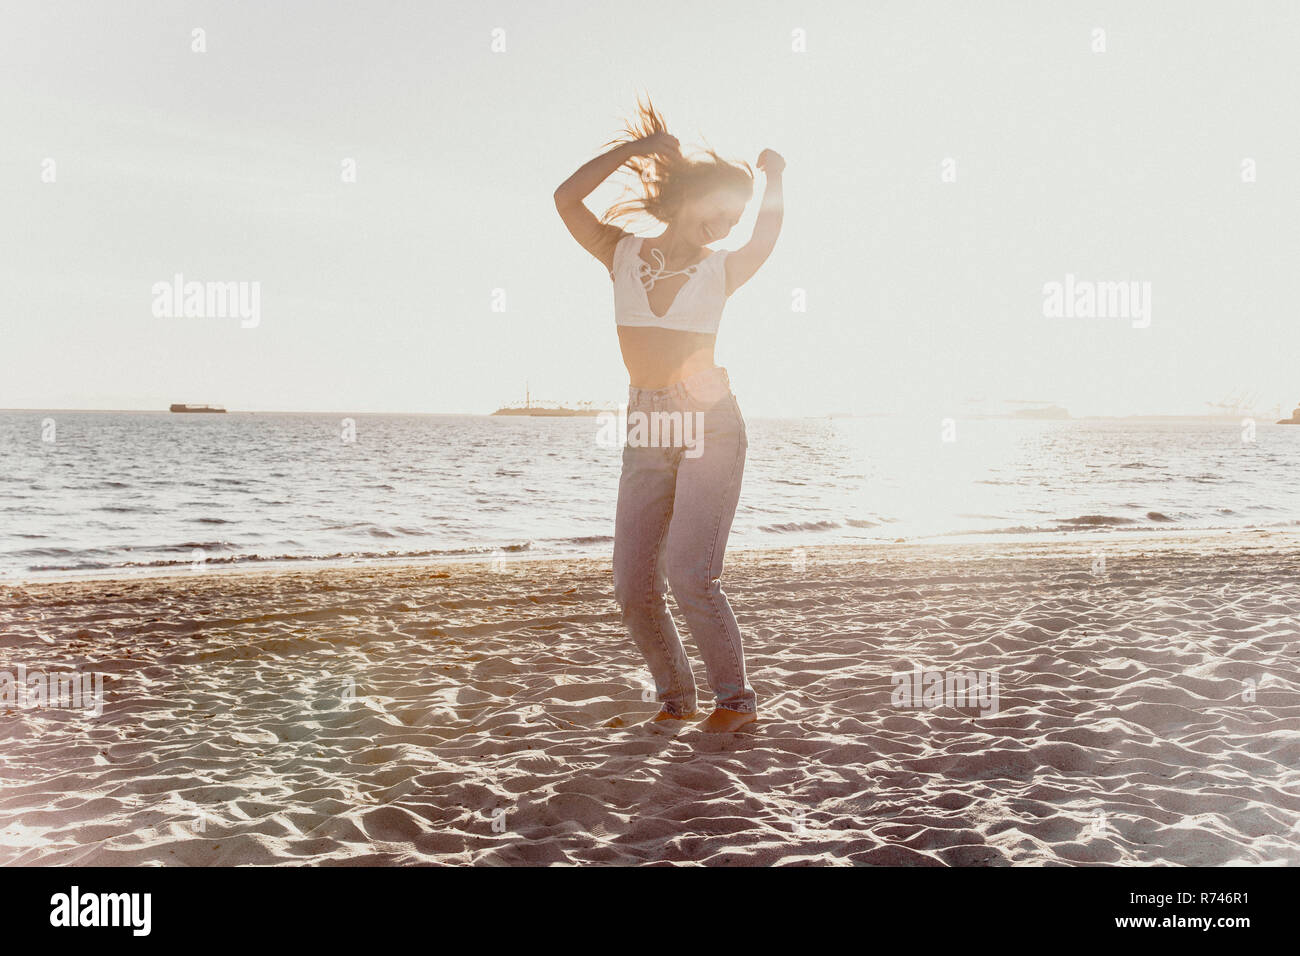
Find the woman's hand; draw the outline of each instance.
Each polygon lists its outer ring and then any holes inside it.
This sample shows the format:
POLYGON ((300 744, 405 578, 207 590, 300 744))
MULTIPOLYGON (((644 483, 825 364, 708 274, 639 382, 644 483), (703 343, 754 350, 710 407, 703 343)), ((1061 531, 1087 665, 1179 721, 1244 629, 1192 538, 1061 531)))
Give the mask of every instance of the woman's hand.
POLYGON ((636 155, 647 156, 654 154, 680 156, 680 143, 677 138, 666 132, 660 132, 634 141, 633 145, 636 155))
POLYGON ((781 174, 785 168, 786 162, 780 154, 771 149, 764 149, 757 158, 756 165, 769 176, 781 174))

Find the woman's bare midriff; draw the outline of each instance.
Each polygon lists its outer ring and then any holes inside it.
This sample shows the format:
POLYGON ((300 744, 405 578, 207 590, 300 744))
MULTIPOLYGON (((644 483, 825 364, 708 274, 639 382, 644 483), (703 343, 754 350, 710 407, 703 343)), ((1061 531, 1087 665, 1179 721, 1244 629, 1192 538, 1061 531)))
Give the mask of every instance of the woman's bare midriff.
POLYGON ((681 331, 654 327, 619 326, 617 330, 623 359, 629 375, 631 385, 639 388, 654 389, 666 387, 714 366, 714 348, 717 334, 681 331))

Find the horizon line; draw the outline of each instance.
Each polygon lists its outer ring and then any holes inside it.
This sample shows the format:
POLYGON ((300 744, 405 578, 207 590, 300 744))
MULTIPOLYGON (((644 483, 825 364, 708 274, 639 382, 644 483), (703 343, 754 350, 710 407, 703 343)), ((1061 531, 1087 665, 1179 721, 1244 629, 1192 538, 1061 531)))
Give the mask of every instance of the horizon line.
MULTIPOLYGON (((227 409, 219 413, 176 413, 167 408, 67 408, 41 407, 0 407, 0 412, 72 412, 105 413, 210 414, 300 414, 342 416, 371 415, 399 415, 497 417, 493 412, 445 411, 347 411, 304 409, 227 409)), ((1008 413, 954 413, 949 417, 973 419, 1004 419, 1030 421, 1072 421, 1138 419, 1229 419, 1272 417, 1272 411, 1264 415, 1248 413, 1169 413, 1143 412, 1124 414, 1107 414, 1075 415, 1067 411, 1067 418, 1039 418, 1008 413)), ((876 412, 829 411, 797 415, 757 415, 753 417, 790 420, 832 418, 903 418, 916 417, 904 413, 876 412)), ((598 412, 587 416, 552 416, 557 417, 597 417, 598 412)), ((499 416, 513 418, 550 416, 499 416)), ((616 409, 600 409, 606 412, 616 409)))

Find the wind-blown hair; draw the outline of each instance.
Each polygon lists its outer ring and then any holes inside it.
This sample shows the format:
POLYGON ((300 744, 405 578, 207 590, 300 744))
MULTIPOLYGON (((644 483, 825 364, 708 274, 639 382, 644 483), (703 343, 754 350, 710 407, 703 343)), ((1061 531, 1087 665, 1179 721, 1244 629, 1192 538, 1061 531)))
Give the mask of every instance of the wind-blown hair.
MULTIPOLYGON (((705 158, 692 159, 682 156, 658 154, 628 158, 624 164, 638 179, 641 195, 613 204, 601 218, 602 223, 611 224, 638 214, 646 214, 666 224, 671 222, 686 201, 720 188, 733 190, 749 199, 753 195, 754 173, 748 163, 723 160, 713 148, 704 149, 705 158)), ((638 95, 636 113, 619 136, 605 144, 606 148, 668 131, 666 122, 647 97, 644 103, 638 95)))

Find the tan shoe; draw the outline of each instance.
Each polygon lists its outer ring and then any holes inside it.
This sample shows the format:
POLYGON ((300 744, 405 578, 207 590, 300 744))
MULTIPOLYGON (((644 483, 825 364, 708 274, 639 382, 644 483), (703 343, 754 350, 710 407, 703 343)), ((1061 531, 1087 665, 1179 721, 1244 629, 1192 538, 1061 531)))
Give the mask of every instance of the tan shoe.
POLYGON ((698 715, 698 711, 693 711, 684 715, 678 715, 661 709, 656 715, 648 720, 647 723, 655 723, 663 721, 682 721, 695 719, 698 715))
POLYGON ((757 722, 757 713, 735 711, 718 707, 699 726, 701 730, 713 733, 721 733, 734 732, 757 722))

